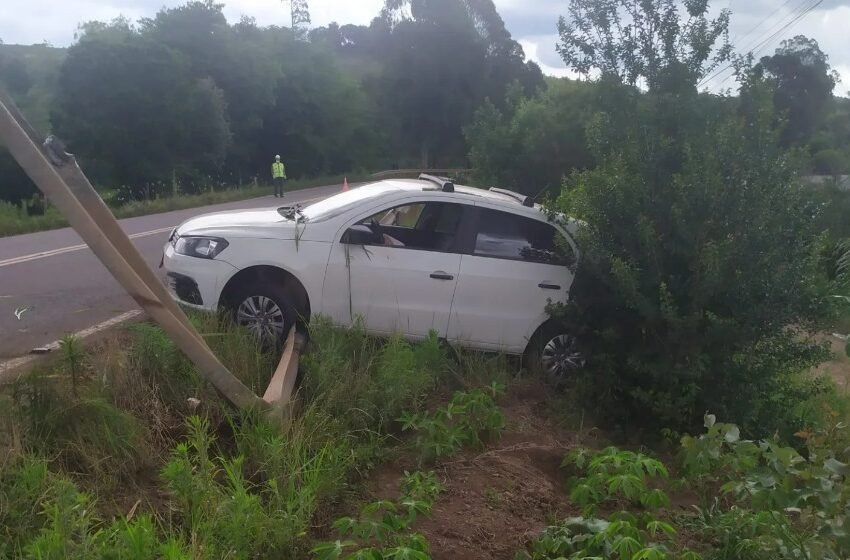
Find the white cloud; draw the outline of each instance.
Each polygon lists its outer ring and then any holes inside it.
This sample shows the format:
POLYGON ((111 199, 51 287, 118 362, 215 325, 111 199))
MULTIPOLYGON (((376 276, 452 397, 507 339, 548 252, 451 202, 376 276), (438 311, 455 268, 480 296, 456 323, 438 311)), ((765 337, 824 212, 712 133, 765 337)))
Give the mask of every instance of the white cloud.
POLYGON ((527 59, 533 61, 539 65, 544 74, 557 77, 565 77, 576 79, 580 76, 564 66, 559 67, 550 65, 542 61, 539 55, 539 50, 542 45, 550 45, 553 50, 556 40, 556 36, 539 36, 525 39, 520 39, 519 42, 525 52, 527 59))

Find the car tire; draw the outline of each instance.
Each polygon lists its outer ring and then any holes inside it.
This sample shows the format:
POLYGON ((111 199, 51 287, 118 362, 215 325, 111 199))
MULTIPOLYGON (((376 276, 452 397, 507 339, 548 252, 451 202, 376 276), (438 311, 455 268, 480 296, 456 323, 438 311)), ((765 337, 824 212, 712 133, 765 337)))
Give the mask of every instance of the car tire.
POLYGON ((283 286, 257 282, 252 282, 236 290, 228 306, 228 310, 234 322, 247 329, 254 334, 264 347, 279 349, 282 345, 292 327, 297 321, 297 313, 292 303, 292 299, 283 286))
POLYGON ((560 324, 550 321, 542 326, 535 334, 530 341, 523 358, 526 368, 534 374, 540 375, 548 382, 559 384, 569 381, 585 364, 585 358, 578 349, 576 337, 560 324))

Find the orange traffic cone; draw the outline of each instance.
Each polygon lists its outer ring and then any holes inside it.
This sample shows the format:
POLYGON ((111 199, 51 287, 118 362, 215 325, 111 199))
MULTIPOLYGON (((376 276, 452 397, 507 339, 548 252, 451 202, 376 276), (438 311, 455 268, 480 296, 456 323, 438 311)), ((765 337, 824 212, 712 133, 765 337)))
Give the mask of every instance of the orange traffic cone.
POLYGON ((344 192, 349 190, 349 184, 347 180, 347 177, 344 177, 344 183, 343 181, 342 191, 344 192))

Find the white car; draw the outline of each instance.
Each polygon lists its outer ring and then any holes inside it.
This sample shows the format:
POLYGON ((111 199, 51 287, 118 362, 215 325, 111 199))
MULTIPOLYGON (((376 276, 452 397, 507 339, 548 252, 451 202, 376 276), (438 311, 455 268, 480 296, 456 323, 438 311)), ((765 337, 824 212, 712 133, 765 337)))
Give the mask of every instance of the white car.
POLYGON ((180 303, 207 311, 228 310, 238 322, 265 339, 279 342, 295 322, 306 322, 311 315, 322 314, 340 326, 350 326, 359 318, 369 334, 386 336, 398 333, 411 340, 424 339, 432 329, 451 343, 470 349, 526 355, 532 367, 560 377, 583 364, 572 336, 547 316, 546 303, 567 301, 579 253, 574 237, 577 222, 562 216, 551 221, 529 198, 510 191, 456 186, 444 178, 423 175, 418 179, 386 180, 345 191, 311 205, 215 213, 190 219, 174 229, 165 247, 163 261, 171 291, 180 303))

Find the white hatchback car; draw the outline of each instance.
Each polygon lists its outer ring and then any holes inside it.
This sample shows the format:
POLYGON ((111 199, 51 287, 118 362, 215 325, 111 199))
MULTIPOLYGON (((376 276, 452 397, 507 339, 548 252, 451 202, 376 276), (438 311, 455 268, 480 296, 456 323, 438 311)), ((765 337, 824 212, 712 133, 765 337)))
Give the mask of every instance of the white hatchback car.
POLYGON ((320 313, 341 326, 350 326, 360 318, 367 332, 377 335, 400 334, 414 341, 428 336, 430 331, 463 348, 527 355, 531 366, 553 376, 563 376, 583 364, 572 336, 547 316, 546 303, 567 301, 579 253, 574 238, 578 222, 562 217, 551 221, 528 197, 510 191, 456 186, 444 178, 422 175, 419 179, 382 181, 346 191, 303 208, 296 206, 208 214, 188 220, 174 229, 165 247, 163 261, 171 291, 181 304, 210 311, 223 309, 233 314, 236 321, 268 340, 280 341, 294 323, 320 313))

